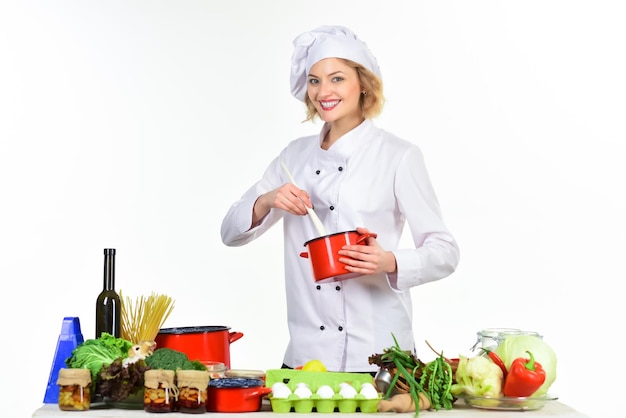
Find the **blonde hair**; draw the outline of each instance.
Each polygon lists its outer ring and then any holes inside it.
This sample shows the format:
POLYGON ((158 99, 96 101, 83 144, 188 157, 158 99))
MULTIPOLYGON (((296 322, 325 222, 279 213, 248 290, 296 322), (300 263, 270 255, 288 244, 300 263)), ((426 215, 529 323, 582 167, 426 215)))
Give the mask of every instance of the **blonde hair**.
MULTIPOLYGON (((355 69, 363 92, 360 97, 360 103, 362 115, 365 119, 372 119, 379 115, 382 111, 384 103, 383 87, 382 80, 376 75, 360 64, 350 60, 340 58, 345 64, 355 69)), ((306 93, 304 101, 306 105, 306 119, 303 121, 311 121, 320 115, 306 93)))

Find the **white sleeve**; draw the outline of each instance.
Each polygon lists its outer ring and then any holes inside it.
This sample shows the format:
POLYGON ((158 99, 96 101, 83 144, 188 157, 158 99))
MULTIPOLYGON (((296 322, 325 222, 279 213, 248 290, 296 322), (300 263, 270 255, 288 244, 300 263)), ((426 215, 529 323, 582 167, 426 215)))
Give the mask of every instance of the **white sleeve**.
POLYGON ((252 228, 252 217, 254 205, 259 196, 278 187, 282 184, 281 179, 277 172, 278 162, 278 158, 269 165, 264 174, 262 179, 256 183, 245 192, 241 198, 230 207, 222 222, 221 229, 221 237, 224 244, 228 246, 242 246, 252 241, 260 236, 278 221, 282 216, 284 212, 280 210, 273 209, 256 225, 252 228))
POLYGON ((405 154, 397 168, 395 180, 395 192, 400 210, 406 218, 411 233, 414 241, 415 249, 399 249, 394 251, 397 263, 397 271, 395 275, 389 275, 390 282, 395 289, 402 290, 446 277, 453 273, 458 265, 460 253, 456 241, 443 222, 438 201, 431 183, 421 151, 418 147, 412 147, 405 154))

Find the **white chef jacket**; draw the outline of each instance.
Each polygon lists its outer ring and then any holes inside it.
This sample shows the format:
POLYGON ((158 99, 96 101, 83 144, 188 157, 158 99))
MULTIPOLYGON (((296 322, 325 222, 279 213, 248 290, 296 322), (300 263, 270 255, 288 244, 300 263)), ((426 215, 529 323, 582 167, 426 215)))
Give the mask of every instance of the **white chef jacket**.
POLYGON ((282 218, 284 234, 284 264, 287 301, 287 314, 290 339, 284 358, 285 365, 295 367, 315 358, 321 360, 330 371, 364 372, 377 370, 378 366, 369 364, 368 357, 394 345, 393 333, 402 349, 415 352, 410 288, 446 277, 455 270, 459 259, 459 248, 442 220, 439 205, 425 166, 421 150, 415 145, 375 126, 370 119, 364 122, 340 138, 327 150, 321 149, 321 142, 328 130, 326 123, 320 134, 293 140, 268 167, 260 180, 244 193, 241 199, 232 205, 222 223, 221 233, 223 242, 229 246, 241 246, 257 238, 282 218), (364 227, 379 235, 377 239, 383 249, 394 252, 398 270, 392 274, 365 275, 341 281, 326 280, 315 283, 309 259, 300 256, 306 242, 319 236, 310 216, 296 216, 275 208, 257 225, 251 229, 253 206, 259 196, 290 181, 280 165, 281 160, 286 164, 298 186, 309 193, 312 203, 328 234, 364 227), (397 248, 406 222, 410 230, 416 248, 406 249, 397 248))

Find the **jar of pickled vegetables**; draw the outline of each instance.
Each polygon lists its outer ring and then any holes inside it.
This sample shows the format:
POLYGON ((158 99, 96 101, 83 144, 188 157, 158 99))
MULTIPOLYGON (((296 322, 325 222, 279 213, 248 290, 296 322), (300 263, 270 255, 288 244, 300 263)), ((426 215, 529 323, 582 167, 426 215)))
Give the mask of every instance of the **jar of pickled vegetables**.
POLYGON ((59 372, 57 383, 59 387, 59 392, 58 405, 61 410, 66 411, 85 411, 90 409, 91 401, 91 373, 89 369, 73 368, 61 368, 59 372))
POLYGON ((147 370, 144 375, 144 410, 147 412, 157 413, 164 412, 172 412, 176 410, 176 401, 178 394, 178 390, 175 384, 175 372, 171 370, 155 369, 157 370, 147 370))
POLYGON ((192 370, 179 370, 176 372, 177 384, 179 390, 177 406, 180 413, 205 413, 208 393, 208 387, 210 376, 208 371, 192 370))

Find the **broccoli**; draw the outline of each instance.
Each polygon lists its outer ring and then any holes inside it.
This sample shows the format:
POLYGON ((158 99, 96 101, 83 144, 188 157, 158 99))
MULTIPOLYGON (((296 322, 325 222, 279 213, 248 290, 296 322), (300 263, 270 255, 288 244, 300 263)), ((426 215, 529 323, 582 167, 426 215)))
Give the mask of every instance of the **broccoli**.
POLYGON ((145 362, 152 369, 179 370, 199 370, 203 371, 208 369, 199 360, 189 360, 188 356, 185 353, 165 347, 155 350, 150 356, 146 357, 145 362))

